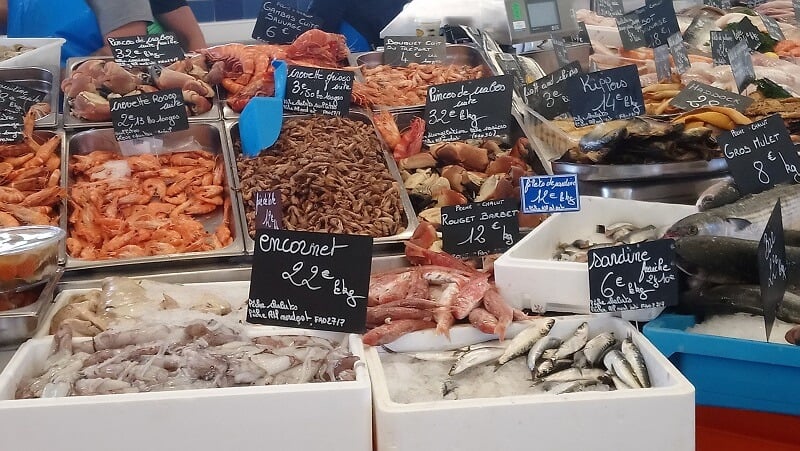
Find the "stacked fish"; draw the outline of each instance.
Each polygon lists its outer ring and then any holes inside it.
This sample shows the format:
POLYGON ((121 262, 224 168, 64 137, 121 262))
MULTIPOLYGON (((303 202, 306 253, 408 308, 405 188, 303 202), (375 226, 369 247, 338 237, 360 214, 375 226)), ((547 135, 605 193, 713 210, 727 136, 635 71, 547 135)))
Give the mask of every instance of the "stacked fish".
POLYGON ((608 225, 597 225, 596 229, 598 234, 603 234, 606 240, 595 242, 590 239, 577 239, 569 243, 560 243, 557 248, 553 258, 554 260, 559 261, 588 262, 588 254, 589 250, 613 246, 638 243, 657 239, 659 234, 655 226, 651 224, 643 227, 637 227, 630 223, 624 222, 619 222, 608 225))

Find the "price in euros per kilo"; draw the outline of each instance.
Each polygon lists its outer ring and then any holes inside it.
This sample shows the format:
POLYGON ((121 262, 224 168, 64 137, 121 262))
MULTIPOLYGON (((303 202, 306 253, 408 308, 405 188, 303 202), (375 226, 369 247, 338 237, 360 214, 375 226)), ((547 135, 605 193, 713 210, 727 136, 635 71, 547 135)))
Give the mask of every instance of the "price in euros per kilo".
POLYGON ((275 38, 277 35, 277 33, 281 33, 284 36, 288 36, 290 35, 288 27, 280 28, 274 25, 267 28, 264 33, 265 37, 270 38, 275 38))

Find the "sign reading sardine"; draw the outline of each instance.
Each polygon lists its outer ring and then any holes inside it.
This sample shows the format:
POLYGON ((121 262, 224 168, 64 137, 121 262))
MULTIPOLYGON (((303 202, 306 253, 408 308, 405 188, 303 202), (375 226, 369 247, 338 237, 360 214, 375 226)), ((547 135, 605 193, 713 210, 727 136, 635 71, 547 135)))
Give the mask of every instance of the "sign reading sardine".
POLYGON ((507 134, 509 130, 513 85, 512 75, 503 75, 462 82, 457 82, 431 86, 428 90, 425 109, 426 127, 424 140, 426 144, 467 139, 478 139, 507 134))
POLYGON ((186 108, 183 99, 182 91, 176 88, 153 93, 109 99, 113 127, 117 141, 122 141, 164 134, 189 128, 186 108))
POLYGON ((321 19, 285 5, 276 1, 269 0, 263 2, 262 7, 257 18, 252 34, 252 38, 278 44, 290 44, 300 35, 308 30, 320 27, 321 19))
POLYGON ((156 64, 167 65, 183 59, 185 55, 179 42, 173 33, 163 33, 155 35, 141 35, 116 38, 112 37, 107 38, 115 61, 118 65, 130 67, 146 67, 156 64))
POLYGON ((581 102, 570 102, 569 107, 576 127, 582 127, 617 119, 624 119, 639 116, 645 112, 641 85, 637 68, 634 64, 620 67, 594 72, 573 77, 567 82, 568 92, 571 99, 581 99, 581 102))
POLYGON ((277 230, 261 230, 257 232, 246 321, 252 323, 344 332, 364 333, 366 324, 366 311, 372 251, 372 237, 364 236, 277 230))

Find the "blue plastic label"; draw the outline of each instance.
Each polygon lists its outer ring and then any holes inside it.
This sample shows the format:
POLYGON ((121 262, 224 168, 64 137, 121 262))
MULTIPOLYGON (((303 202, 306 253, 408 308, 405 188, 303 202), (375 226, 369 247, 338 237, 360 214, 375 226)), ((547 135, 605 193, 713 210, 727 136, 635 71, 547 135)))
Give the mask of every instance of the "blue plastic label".
POLYGON ((558 212, 567 211, 580 211, 580 201, 578 189, 577 176, 573 174, 569 175, 537 176, 521 177, 520 182, 522 210, 525 214, 558 212))

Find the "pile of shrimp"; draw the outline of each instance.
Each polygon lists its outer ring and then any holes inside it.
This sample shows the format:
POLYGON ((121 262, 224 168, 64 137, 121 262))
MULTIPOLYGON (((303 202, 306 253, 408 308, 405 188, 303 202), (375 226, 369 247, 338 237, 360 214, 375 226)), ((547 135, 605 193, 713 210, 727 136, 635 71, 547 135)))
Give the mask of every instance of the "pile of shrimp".
POLYGON ((0 226, 5 227, 25 225, 58 225, 59 217, 59 204, 64 195, 64 190, 60 187, 61 170, 60 148, 61 138, 56 134, 46 139, 34 135, 33 130, 35 117, 31 112, 25 117, 22 143, 0 144, 0 226))
POLYGON ((482 66, 427 64, 412 63, 405 67, 395 67, 387 65, 379 65, 371 68, 367 67, 361 67, 365 82, 355 82, 353 88, 353 101, 357 104, 363 106, 381 105, 386 106, 412 106, 425 104, 428 87, 441 84, 478 79, 488 75, 484 74, 482 66))
POLYGON ((214 250, 228 246, 232 241, 230 226, 231 205, 224 188, 224 163, 221 157, 202 150, 172 153, 161 155, 144 154, 124 158, 117 152, 97 150, 85 155, 72 155, 70 163, 72 182, 69 188, 69 221, 67 249, 71 257, 90 260, 138 257, 214 250), (208 232, 198 218, 217 214, 221 208, 223 220, 213 232, 208 232))

